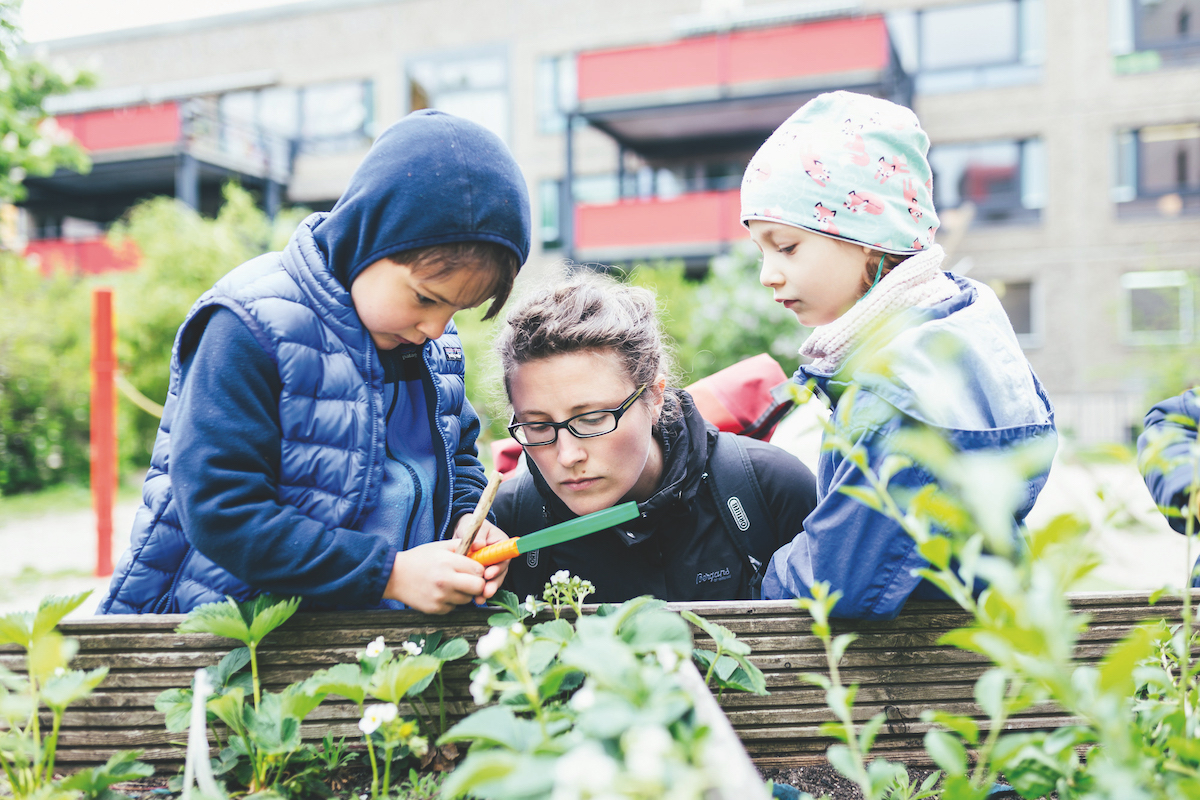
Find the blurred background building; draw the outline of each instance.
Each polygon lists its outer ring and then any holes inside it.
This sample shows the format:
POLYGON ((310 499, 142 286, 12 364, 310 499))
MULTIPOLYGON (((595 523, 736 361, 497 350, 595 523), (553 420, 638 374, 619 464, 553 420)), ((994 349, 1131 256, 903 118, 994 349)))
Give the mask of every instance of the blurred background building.
POLYGON ((477 120, 507 141, 529 180, 536 222, 530 274, 564 258, 605 263, 681 258, 695 271, 747 237, 737 218, 739 179, 749 158, 772 129, 815 93, 847 87, 913 106, 930 136, 936 203, 946 222, 938 238, 951 252, 949 267, 996 288, 1030 359, 1058 406, 1059 424, 1084 441, 1126 438, 1145 410, 1138 365, 1155 356, 1156 347, 1194 342, 1193 279, 1200 262, 1200 0, 793 0, 604 0, 318 0, 241 13, 46 42, 49 57, 96 71, 98 88, 51 100, 50 109, 92 154, 94 170, 29 180, 22 225, 31 252, 94 272, 133 264, 103 244, 104 229, 140 197, 170 193, 206 214, 217 210, 222 182, 234 178, 255 191, 269 212, 287 203, 329 209, 377 132, 410 111, 431 106, 477 120))

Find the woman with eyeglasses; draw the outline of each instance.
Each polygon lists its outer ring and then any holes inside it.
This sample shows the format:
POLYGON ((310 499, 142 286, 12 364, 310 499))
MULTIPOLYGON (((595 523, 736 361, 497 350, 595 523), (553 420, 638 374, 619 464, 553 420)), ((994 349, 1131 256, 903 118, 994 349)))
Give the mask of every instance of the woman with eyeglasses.
POLYGON ((792 540, 815 503, 815 478, 796 457, 768 443, 748 439, 726 440, 716 456, 717 431, 700 416, 687 392, 671 387, 672 363, 664 345, 653 293, 594 274, 581 273, 522 298, 509 314, 496 343, 513 417, 509 431, 523 447, 529 471, 503 483, 494 506, 499 528, 516 537, 627 501, 637 501, 642 516, 630 523, 514 558, 504 586, 521 596, 541 595, 545 582, 560 569, 588 580, 596 589, 591 602, 618 602, 644 594, 675 601, 751 599, 774 550, 792 540), (752 502, 767 515, 756 525, 742 527, 755 514, 730 515, 752 502), (760 494, 758 499, 725 497, 716 485, 741 487, 739 495, 760 494))

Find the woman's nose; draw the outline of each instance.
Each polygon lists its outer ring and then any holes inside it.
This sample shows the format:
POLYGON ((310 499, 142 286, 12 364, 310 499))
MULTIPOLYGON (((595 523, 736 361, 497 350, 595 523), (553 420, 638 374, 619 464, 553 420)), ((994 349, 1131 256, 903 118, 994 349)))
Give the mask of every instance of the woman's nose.
POLYGON ((586 458, 586 453, 580 441, 566 429, 560 430, 555 444, 557 459, 560 464, 565 467, 570 467, 578 463, 586 458))

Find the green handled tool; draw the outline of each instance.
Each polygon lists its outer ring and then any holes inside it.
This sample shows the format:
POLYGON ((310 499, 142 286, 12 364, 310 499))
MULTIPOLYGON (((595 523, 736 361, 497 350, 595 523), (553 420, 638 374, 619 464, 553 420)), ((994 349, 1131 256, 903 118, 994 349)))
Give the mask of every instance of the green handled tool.
POLYGON ((486 566, 510 559, 522 554, 582 537, 637 518, 640 514, 636 502, 631 501, 555 525, 535 533, 513 538, 481 548, 469 555, 473 559, 486 566))

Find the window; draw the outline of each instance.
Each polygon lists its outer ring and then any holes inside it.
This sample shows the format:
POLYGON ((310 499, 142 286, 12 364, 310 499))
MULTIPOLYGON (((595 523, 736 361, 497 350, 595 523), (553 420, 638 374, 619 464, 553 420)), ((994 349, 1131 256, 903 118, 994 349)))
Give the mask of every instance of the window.
POLYGON ((1040 347, 1042 342, 1041 298, 1038 284, 1028 280, 994 281, 989 284, 996 293, 1016 333, 1018 341, 1023 348, 1040 347))
POLYGON ((260 90, 231 92, 221 95, 217 102, 221 146, 224 151, 236 155, 246 155, 267 150, 274 163, 287 163, 293 142, 304 153, 333 153, 359 149, 369 144, 373 134, 373 85, 371 81, 354 80, 319 84, 302 87, 273 87, 260 90))
POLYGON ((1123 274, 1121 278, 1122 296, 1121 331, 1124 342, 1132 345, 1181 344, 1190 342, 1193 334, 1193 291, 1186 271, 1148 271, 1123 274))
POLYGON ((408 67, 410 111, 425 107, 435 108, 476 122, 490 130, 506 142, 510 139, 510 117, 507 85, 508 81, 507 55, 502 48, 491 51, 475 52, 468 56, 431 57, 410 62, 408 67))
POLYGON ((934 175, 934 205, 940 209, 956 208, 968 201, 975 205, 975 219, 981 222, 1016 221, 1030 221, 1038 219, 1045 204, 1046 170, 1044 148, 1040 139, 978 143, 939 145, 930 150, 929 159, 934 175))
MULTIPOLYGON (((537 66, 537 108, 539 132, 549 134, 560 133, 565 130, 567 114, 577 106, 577 88, 576 59, 574 54, 570 54, 540 59, 537 66)), ((586 122, 578 116, 575 121, 577 127, 582 127, 586 122)))
MULTIPOLYGON (((562 180, 543 180, 539 187, 539 227, 542 246, 544 250, 558 249, 562 247, 561 214, 565 199, 562 195, 562 180)), ((618 198, 618 180, 615 174, 575 176, 573 187, 573 199, 576 204, 599 204, 615 202, 618 198)))
POLYGON ((1114 148, 1114 175, 1113 198, 1118 204, 1119 216, 1137 216, 1156 215, 1168 217, 1200 211, 1200 123, 1176 124, 1144 127, 1140 129, 1117 131, 1114 148))
POLYGON ((987 2, 890 13, 887 18, 892 39, 904 70, 916 76, 916 90, 922 93, 935 93, 1028 83, 1039 80, 1044 47, 1044 0, 992 0, 987 2))

